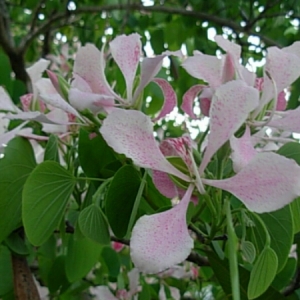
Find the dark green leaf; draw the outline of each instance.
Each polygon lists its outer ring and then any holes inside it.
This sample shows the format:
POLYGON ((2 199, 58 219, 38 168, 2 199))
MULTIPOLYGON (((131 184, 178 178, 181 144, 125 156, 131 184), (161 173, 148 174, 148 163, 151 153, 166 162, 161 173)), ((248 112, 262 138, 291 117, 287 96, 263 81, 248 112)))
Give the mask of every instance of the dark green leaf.
POLYGON ((73 282, 82 278, 88 273, 98 260, 101 252, 102 246, 98 244, 87 238, 84 238, 75 240, 74 236, 70 236, 69 241, 66 259, 66 274, 69 281, 73 282))
POLYGON ((121 268, 120 261, 120 260, 117 253, 111 248, 109 247, 104 247, 102 251, 101 255, 108 269, 109 276, 114 277, 112 278, 117 278, 120 272, 120 266, 121 268))
POLYGON ((33 151, 30 142, 20 137, 18 137, 10 141, 5 149, 4 156, 0 161, 0 229, 0 242, 9 235, 11 231, 15 229, 21 222, 21 210, 22 192, 23 186, 27 178, 34 168, 36 164, 33 151))
POLYGON ((116 173, 111 183, 107 194, 106 201, 105 211, 110 225, 114 233, 117 237, 122 238, 126 235, 128 228, 133 209, 139 189, 141 182, 140 176, 134 167, 130 165, 126 165, 119 169, 116 173))
POLYGON ((72 174, 57 163, 53 161, 46 161, 37 166, 37 168, 33 171, 24 185, 23 196, 23 220, 26 233, 30 242, 35 245, 40 245, 44 243, 58 226, 61 220, 67 204, 74 187, 76 181, 72 174))
POLYGON ((4 295, 13 289, 13 273, 11 261, 11 255, 9 250, 4 246, 0 245, 0 279, 1 277, 0 284, 0 297, 4 295))

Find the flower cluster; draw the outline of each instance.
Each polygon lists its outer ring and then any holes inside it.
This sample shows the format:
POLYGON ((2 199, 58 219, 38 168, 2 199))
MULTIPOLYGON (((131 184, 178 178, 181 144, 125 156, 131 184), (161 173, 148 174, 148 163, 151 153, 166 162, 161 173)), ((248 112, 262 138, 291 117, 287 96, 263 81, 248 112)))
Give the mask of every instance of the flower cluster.
MULTIPOLYGON (((209 190, 214 189, 224 190, 239 199, 248 210, 259 213, 269 212, 280 209, 291 202, 300 195, 300 168, 295 161, 282 156, 272 151, 267 151, 260 145, 268 140, 264 135, 267 129, 276 132, 300 132, 300 108, 286 111, 285 91, 300 75, 300 41, 282 49, 271 47, 267 49, 266 61, 262 78, 257 78, 255 74, 240 64, 241 47, 220 36, 215 36, 215 41, 224 52, 220 58, 195 51, 193 56, 185 57, 179 52, 166 52, 154 57, 142 57, 142 47, 139 34, 117 36, 109 45, 110 53, 124 77, 127 92, 120 96, 108 81, 105 72, 106 54, 103 48, 100 52, 94 45, 89 44, 79 49, 75 59, 71 81, 67 81, 55 73, 48 71, 48 78, 43 78, 42 73, 47 69, 49 62, 43 59, 27 70, 33 84, 33 93, 22 97, 22 110, 13 103, 3 88, 0 89, 0 110, 5 112, 2 118, 23 120, 21 125, 0 135, 0 145, 5 144, 17 134, 40 140, 47 138, 24 130, 28 121, 37 121, 42 123, 44 132, 57 134, 61 137, 71 134, 72 126, 94 126, 111 148, 117 153, 125 155, 137 167, 152 170, 151 175, 156 188, 165 196, 172 199, 179 197, 180 201, 170 209, 156 214, 142 216, 136 222, 131 233, 130 244, 131 258, 136 268, 141 272, 152 274, 161 272, 185 260, 193 249, 194 241, 188 230, 186 216, 190 201, 195 202, 207 200, 209 190), (195 147, 195 143, 188 135, 164 140, 159 144, 153 133, 153 124, 166 116, 177 106, 177 95, 168 80, 156 77, 162 66, 163 59, 172 54, 182 61, 182 67, 192 76, 203 82, 188 88, 183 97, 181 108, 191 119, 200 119, 204 116, 209 117, 209 132, 202 145, 195 147), (143 90, 151 82, 156 83, 162 90, 164 97, 164 103, 158 115, 152 119, 142 111, 143 90), (226 159, 232 160, 232 171, 218 176, 212 173, 209 166, 216 154, 225 145, 228 152, 226 159), (195 101, 200 101, 201 114, 197 116, 193 110, 195 101), (206 149, 201 153, 197 152, 204 144, 206 149), (196 159, 195 151, 200 159, 196 159)), ((105 288, 101 293, 109 293, 105 288)), ((284 141, 279 137, 278 142, 284 141)))

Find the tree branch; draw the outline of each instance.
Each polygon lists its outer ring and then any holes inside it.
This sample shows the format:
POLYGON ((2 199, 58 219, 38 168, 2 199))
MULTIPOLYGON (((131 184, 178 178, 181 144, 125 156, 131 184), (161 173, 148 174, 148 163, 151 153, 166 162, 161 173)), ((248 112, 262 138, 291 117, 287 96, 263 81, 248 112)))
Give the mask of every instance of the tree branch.
POLYGON ((117 10, 124 11, 139 11, 143 13, 151 13, 156 12, 168 14, 174 14, 194 18, 198 20, 211 22, 217 25, 228 27, 239 33, 242 32, 248 35, 258 36, 267 45, 280 46, 277 42, 261 34, 256 32, 251 28, 246 28, 241 26, 235 21, 219 17, 220 16, 208 14, 203 12, 189 10, 181 8, 175 8, 161 5, 151 6, 145 6, 134 3, 122 5, 85 6, 87 7, 80 7, 73 11, 60 12, 53 15, 40 26, 24 37, 19 47, 22 51, 26 51, 31 42, 39 35, 45 33, 52 25, 55 29, 55 23, 65 19, 68 24, 73 24, 72 20, 75 16, 87 13, 92 14, 104 12, 109 12, 117 10))

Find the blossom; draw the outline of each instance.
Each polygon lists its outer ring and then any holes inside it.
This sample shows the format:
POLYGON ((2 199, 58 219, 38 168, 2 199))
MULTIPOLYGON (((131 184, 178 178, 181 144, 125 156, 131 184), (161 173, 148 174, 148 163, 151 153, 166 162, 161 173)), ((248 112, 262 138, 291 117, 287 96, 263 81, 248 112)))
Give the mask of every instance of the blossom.
MULTIPOLYGON (((131 244, 131 257, 137 268, 141 271, 147 273, 155 273, 160 272, 182 261, 187 257, 193 246, 193 242, 187 231, 186 216, 186 211, 195 186, 201 191, 198 187, 204 184, 225 190, 234 195, 244 203, 246 207, 255 212, 269 212, 280 208, 289 203, 300 194, 300 167, 292 160, 274 153, 258 153, 247 158, 238 173, 230 178, 219 180, 200 178, 213 154, 228 140, 232 138, 234 134, 246 120, 249 114, 257 105, 254 100, 258 98, 258 91, 254 88, 246 86, 244 82, 237 80, 227 83, 216 89, 216 96, 212 99, 211 118, 211 130, 206 151, 203 157, 199 170, 193 168, 187 172, 183 172, 172 165, 162 153, 153 136, 153 126, 150 118, 139 111, 117 109, 107 116, 102 125, 100 132, 108 144, 118 153, 124 154, 138 166, 170 174, 186 182, 188 187, 183 197, 179 203, 168 211, 148 216, 142 216, 136 223, 132 231, 131 244)), ((187 163, 187 171, 192 164, 184 157, 189 151, 185 152, 182 143, 173 144, 187 163)))

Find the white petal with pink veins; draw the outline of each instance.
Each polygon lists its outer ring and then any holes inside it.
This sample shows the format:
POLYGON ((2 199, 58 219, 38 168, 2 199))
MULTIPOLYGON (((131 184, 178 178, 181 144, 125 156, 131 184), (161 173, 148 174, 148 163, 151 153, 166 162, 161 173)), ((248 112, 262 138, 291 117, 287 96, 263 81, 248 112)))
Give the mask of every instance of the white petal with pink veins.
POLYGON ((172 180, 170 178, 167 173, 159 171, 153 170, 153 172, 152 179, 155 186, 160 193, 168 198, 172 199, 173 198, 177 196, 178 196, 178 190, 176 186, 172 180))
POLYGON ((81 119, 82 119, 78 112, 67 102, 61 97, 53 86, 50 80, 50 79, 41 78, 36 84, 37 89, 39 93, 39 96, 41 100, 48 104, 61 109, 74 115, 81 119))
POLYGON ((93 113, 98 113, 107 107, 108 109, 114 106, 115 105, 114 98, 110 96, 97 94, 94 93, 84 92, 76 88, 71 88, 69 92, 69 100, 71 105, 79 111, 84 111, 82 110, 88 109, 93 113))
POLYGON ((35 86, 35 83, 42 78, 42 75, 45 70, 46 70, 50 63, 50 60, 40 59, 30 67, 26 69, 31 81, 33 90, 33 95, 34 101, 37 97, 37 94, 38 92, 35 86))
POLYGON ((210 134, 209 134, 207 147, 205 151, 203 159, 200 166, 199 173, 201 175, 212 157, 215 153, 239 128, 246 120, 250 112, 254 110, 257 107, 259 99, 259 93, 257 89, 247 86, 245 82, 240 80, 236 80, 227 83, 217 88, 212 100, 210 110, 210 134))
POLYGON ((164 103, 162 108, 158 116, 153 119, 153 122, 155 122, 162 118, 171 112, 177 104, 177 97, 175 92, 171 85, 164 79, 158 78, 156 78, 152 81, 154 82, 160 87, 163 93, 164 97, 164 103))
POLYGON ((0 111, 7 111, 16 112, 20 110, 15 106, 15 105, 8 94, 4 89, 4 88, 0 86, 0 111))
MULTIPOLYGON (((300 75, 300 57, 292 53, 283 50, 276 47, 269 47, 267 55, 265 69, 271 77, 276 83, 277 92, 281 92, 285 88, 291 85, 300 75)), ((266 104, 274 97, 274 93, 273 84, 266 73, 264 76, 264 87, 262 97, 262 104, 266 104)))
POLYGON ((211 180, 203 179, 203 183, 225 190, 234 195, 244 203, 249 210, 260 213, 269 212, 280 209, 291 202, 297 197, 300 196, 300 168, 295 161, 274 153, 258 153, 241 171, 234 176, 230 178, 222 180, 211 180))
POLYGON ((118 153, 125 154, 127 157, 132 159, 138 166, 162 171, 178 177, 186 181, 190 181, 189 177, 181 172, 168 162, 161 152, 153 135, 153 124, 148 116, 139 111, 119 109, 116 109, 111 112, 104 121, 100 131, 109 146, 113 148, 118 153))
POLYGON ((237 138, 233 136, 230 139, 230 143, 232 151, 231 157, 233 162, 233 168, 236 173, 237 173, 250 162, 257 153, 252 143, 251 136, 250 128, 247 126, 244 134, 241 138, 237 138))
POLYGON ((191 57, 189 57, 183 62, 182 66, 189 74, 198 79, 201 79, 208 82, 209 86, 213 88, 220 86, 222 83, 222 61, 215 56, 207 55, 197 52, 197 54, 191 57))
POLYGON ((109 43, 111 52, 113 57, 120 69, 125 78, 127 91, 127 100, 132 102, 132 98, 133 86, 134 80, 141 55, 141 47, 140 35, 135 33, 128 36, 124 35, 117 36, 110 44, 109 43))
POLYGON ((152 215, 144 215, 137 221, 133 229, 130 243, 131 255, 132 260, 136 267, 142 272, 150 274, 160 272, 175 265, 185 260, 193 247, 193 240, 190 236, 187 228, 186 217, 186 212, 191 196, 193 189, 193 185, 190 185, 185 195, 179 204, 167 211, 152 215))
POLYGON ((269 122, 268 126, 277 128, 283 130, 300 133, 300 107, 297 107, 297 108, 293 110, 289 110, 282 113, 282 117, 278 119, 274 119, 269 122))
POLYGON ((166 51, 161 54, 154 57, 144 57, 141 63, 141 65, 140 70, 141 68, 140 77, 141 77, 140 82, 137 88, 134 93, 133 100, 137 100, 136 99, 142 91, 148 84, 158 73, 162 66, 163 59, 167 56, 173 55, 182 58, 182 53, 179 49, 178 51, 166 51))
POLYGON ((181 109, 186 113, 193 119, 197 119, 198 118, 194 113, 193 111, 194 101, 197 96, 206 86, 204 85, 193 85, 188 91, 187 90, 183 96, 183 100, 182 102, 181 109))
POLYGON ((237 44, 232 42, 220 35, 216 35, 214 38, 218 46, 224 50, 225 51, 232 54, 235 60, 238 62, 240 58, 241 52, 241 46, 237 44))
POLYGON ((108 83, 106 79, 104 71, 105 67, 105 61, 103 55, 103 53, 98 50, 95 46, 91 44, 87 44, 86 46, 80 48, 77 53, 75 58, 74 67, 74 75, 79 75, 82 79, 86 81, 90 87, 93 93, 102 94, 112 96, 119 98, 114 92, 108 83))

